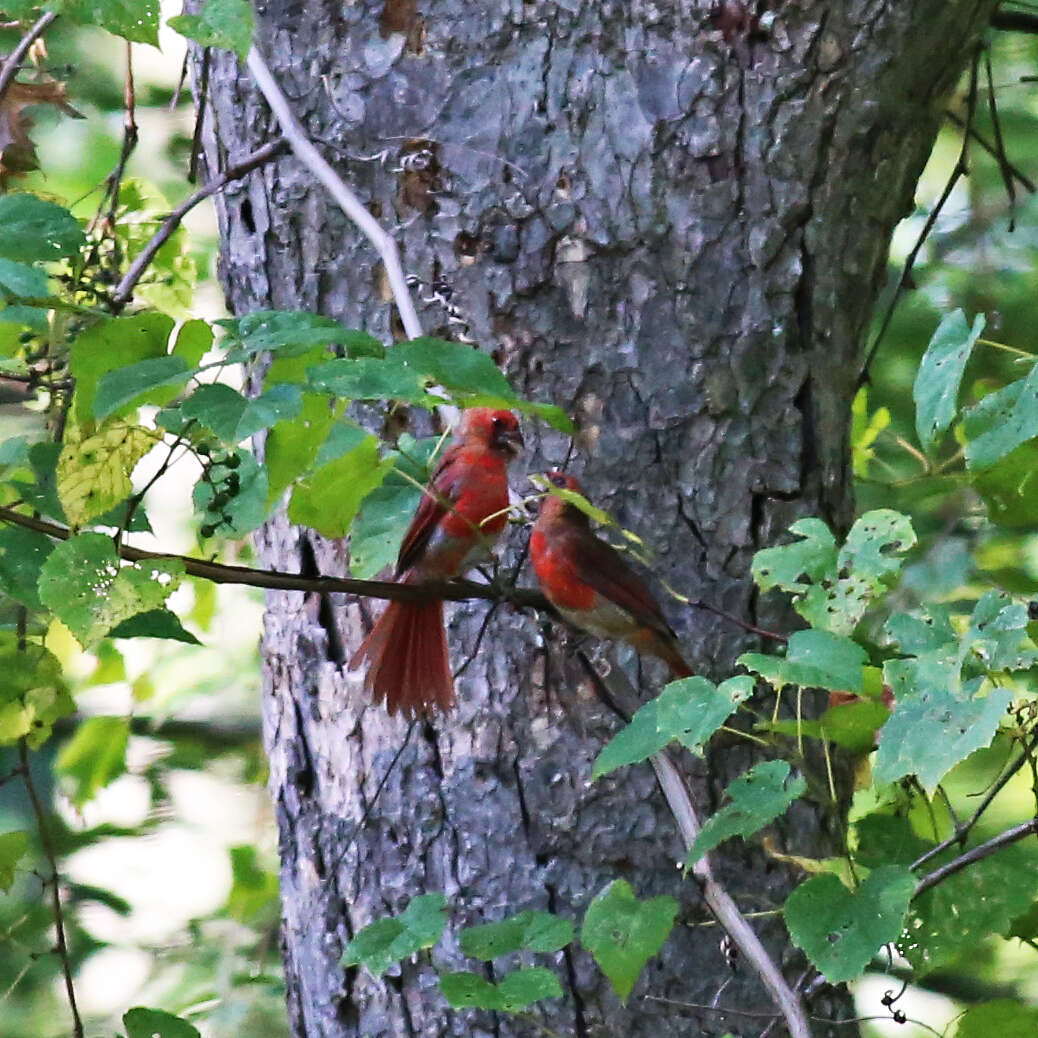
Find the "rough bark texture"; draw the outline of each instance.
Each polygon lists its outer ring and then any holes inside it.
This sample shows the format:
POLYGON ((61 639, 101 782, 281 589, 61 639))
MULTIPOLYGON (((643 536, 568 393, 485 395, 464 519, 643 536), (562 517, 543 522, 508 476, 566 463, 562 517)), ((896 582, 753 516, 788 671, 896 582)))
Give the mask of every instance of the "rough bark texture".
MULTIPOLYGON (((564 405, 580 425, 574 464, 593 498, 646 538, 672 585, 762 623, 785 621, 756 603, 746 575, 751 555, 805 513, 845 526, 851 514, 847 421, 868 317, 883 274, 891 228, 908 210, 942 107, 994 3, 988 0, 793 0, 748 23, 735 3, 559 0, 310 2, 257 3, 259 43, 307 127, 385 223, 398 225, 407 270, 428 282, 444 276, 483 347, 492 348, 519 391, 564 405), (435 142, 434 173, 398 169, 412 138, 435 142)), ((350 839, 407 729, 370 706, 336 660, 336 645, 355 645, 370 613, 354 602, 332 612, 300 594, 270 594, 265 635, 265 736, 281 838, 284 957, 292 1028, 297 1036, 535 1035, 532 1021, 447 1010, 425 959, 379 980, 336 964, 343 945, 360 926, 401 909, 416 892, 445 891, 456 923, 490 920, 529 906, 580 918, 590 898, 611 878, 626 877, 642 897, 667 891, 681 898, 681 922, 623 1010, 583 950, 554 959, 567 997, 536 1012, 557 1033, 579 1036, 759 1035, 762 1021, 680 1010, 642 996, 709 1003, 728 975, 696 890, 675 872, 679 841, 647 764, 590 784, 590 762, 615 725, 557 642, 544 649, 534 620, 498 612, 460 686, 454 715, 417 728, 357 839, 350 839)), ((387 338, 392 325, 372 251, 292 157, 229 188, 221 203, 224 283, 234 312, 270 307, 315 309, 387 338)), ((233 59, 212 54, 207 158, 212 171, 239 159, 273 132, 266 107, 233 59)), ((791 880, 784 867, 735 840, 720 873, 746 911, 781 905, 791 880)), ((264 564, 341 573, 346 550, 275 518, 259 540, 264 564)), ((673 608, 670 612, 693 662, 711 676, 726 675, 747 638, 723 621, 673 608)), ((833 849, 824 811, 802 802, 778 831, 779 846, 802 855, 833 849)), ((691 764, 705 809, 753 756, 743 743, 691 764)), ((472 649, 485 607, 455 608, 448 632, 458 662, 472 649)), ((546 428, 527 427, 531 470, 563 460, 567 444, 546 428)), ((765 1010, 768 999, 744 965, 721 996, 721 1004, 765 1010)), ((803 967, 778 922, 759 928, 791 977, 803 967)), ((836 1016, 849 1008, 838 994, 813 1009, 836 1016)), ((447 328, 442 308, 424 309, 428 330, 447 328)), ((645 696, 659 686, 661 674, 650 666, 641 677, 645 696)), ((450 942, 437 959, 458 969, 462 960, 450 942)))

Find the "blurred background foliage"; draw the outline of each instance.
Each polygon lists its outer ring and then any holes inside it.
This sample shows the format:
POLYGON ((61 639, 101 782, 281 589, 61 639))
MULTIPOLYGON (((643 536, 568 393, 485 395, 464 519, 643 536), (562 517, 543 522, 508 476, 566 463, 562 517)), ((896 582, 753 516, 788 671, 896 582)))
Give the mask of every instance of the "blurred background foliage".
MULTIPOLYGON (((258 592, 199 584, 180 590, 176 609, 205 648, 162 642, 106 642, 89 654, 56 624, 47 641, 66 668, 81 715, 130 715, 132 721, 124 774, 101 774, 89 744, 105 732, 67 722, 33 759, 33 773, 43 801, 54 805, 69 907, 70 939, 87 1033, 116 1033, 122 1013, 133 1004, 161 1005, 191 1020, 207 1038, 286 1034, 278 950, 275 828, 264 789, 265 764, 260 745, 258 645, 262 606, 258 592)), ((985 337, 1038 354, 1038 197, 1017 184, 1014 231, 1000 165, 974 143, 969 177, 960 180, 924 246, 855 407, 855 462, 860 510, 886 506, 910 513, 923 542, 898 592, 902 609, 936 598, 964 612, 991 586, 1038 598, 1038 540, 1033 510, 997 527, 990 522, 984 501, 965 479, 952 442, 935 465, 917 451, 912 390, 920 359, 940 318, 956 307, 989 317, 985 337)), ((18 180, 15 186, 55 198, 86 219, 95 213, 122 146, 126 43, 99 30, 59 24, 48 35, 43 67, 67 85, 69 101, 85 118, 77 120, 44 105, 33 110, 40 169, 18 180)), ((126 192, 146 200, 142 223, 154 222, 193 189, 186 178, 195 119, 187 90, 177 95, 185 41, 163 28, 160 49, 132 45, 140 143, 128 163, 126 192)), ((0 904, 0 1037, 45 1038, 66 1033, 66 1008, 56 957, 48 953, 52 918, 37 876, 23 869, 0 904)), ((910 989, 898 1005, 939 1032, 968 1002, 1008 995, 1038 1006, 1038 944, 991 939, 910 989)), ((991 34, 995 92, 1008 157, 1026 178, 1038 176, 1038 39, 1018 34, 991 34)), ((222 316, 222 297, 214 277, 217 238, 212 208, 200 206, 167 251, 148 290, 163 294, 163 303, 211 319, 222 316)), ((958 158, 962 131, 949 117, 917 192, 918 208, 896 231, 887 295, 877 311, 877 330, 899 271, 958 158)), ((961 764, 945 782, 950 803, 914 820, 919 831, 942 838, 949 832, 950 810, 964 817, 1010 752, 998 741, 961 764)), ((174 494, 162 480, 148 508, 164 550, 185 551, 195 543, 186 493, 174 494)), ((1020 376, 1014 354, 987 346, 976 350, 964 381, 967 403, 1020 376)), ((1031 814, 1038 778, 1025 767, 981 822, 976 836, 982 839, 1031 814)), ((0 831, 36 828, 20 781, 0 785, 0 831)), ((43 417, 15 400, 0 404, 0 439, 43 427, 43 417)), ((878 1014, 890 975, 868 975, 857 987, 862 1015, 878 1014)), ((981 76, 975 125, 984 140, 994 140, 986 83, 981 76)), ((965 83, 948 107, 961 120, 966 115, 965 83)), ((0 779, 17 764, 13 752, 0 750, 0 779)), ((889 1023, 878 1033, 923 1034, 923 1029, 889 1023)), ((0 54, 13 48, 19 33, 0 30, 0 54)), ((0 621, 10 626, 14 612, 0 604, 0 621)), ((1022 844, 1038 869, 1038 845, 1022 844)))

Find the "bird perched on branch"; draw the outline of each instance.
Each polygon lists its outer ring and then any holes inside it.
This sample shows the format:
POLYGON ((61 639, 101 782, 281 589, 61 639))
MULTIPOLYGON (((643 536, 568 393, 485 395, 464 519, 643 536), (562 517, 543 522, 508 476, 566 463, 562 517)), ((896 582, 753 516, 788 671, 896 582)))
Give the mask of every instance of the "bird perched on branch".
MULTIPOLYGON (((427 485, 400 549, 396 567, 397 580, 411 585, 452 579, 487 554, 506 523, 508 506, 507 463, 520 452, 523 441, 517 418, 510 411, 481 407, 463 411, 455 442, 444 454, 427 485)), ((444 625, 442 599, 425 602, 391 601, 350 662, 351 670, 368 661, 365 685, 377 702, 384 702, 390 715, 398 711, 411 718, 450 708, 455 700, 444 625)))
MULTIPOLYGON (((599 637, 625 640, 637 650, 655 656, 667 663, 676 678, 691 676, 693 672, 680 653, 675 635, 645 583, 628 564, 619 552, 593 532, 587 515, 563 497, 549 492, 542 500, 539 515, 530 538, 530 554, 537 579, 544 594, 560 614, 577 627, 599 637)), ((582 493, 581 486, 575 477, 556 470, 546 474, 547 480, 557 489, 582 493)))

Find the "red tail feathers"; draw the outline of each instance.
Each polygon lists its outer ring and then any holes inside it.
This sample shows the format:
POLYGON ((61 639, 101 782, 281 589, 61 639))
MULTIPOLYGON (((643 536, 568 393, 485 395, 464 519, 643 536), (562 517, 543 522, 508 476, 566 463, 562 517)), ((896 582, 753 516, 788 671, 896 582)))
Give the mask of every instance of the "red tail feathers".
POLYGON ((350 662, 350 669, 358 667, 365 658, 369 663, 364 685, 372 692, 376 704, 384 700, 389 714, 400 712, 409 718, 427 715, 436 710, 447 711, 453 706, 455 698, 445 633, 442 600, 427 602, 391 601, 350 662))

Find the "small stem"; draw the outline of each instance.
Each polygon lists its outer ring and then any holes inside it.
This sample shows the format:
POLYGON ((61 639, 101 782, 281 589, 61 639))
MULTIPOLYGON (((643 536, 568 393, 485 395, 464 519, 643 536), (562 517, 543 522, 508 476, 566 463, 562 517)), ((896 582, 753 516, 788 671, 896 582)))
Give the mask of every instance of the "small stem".
POLYGON ((1015 347, 995 341, 983 338, 979 338, 975 341, 978 345, 982 345, 1004 351, 1028 360, 1033 361, 1037 359, 1036 355, 1015 347))
POLYGON ((22 38, 0 68, 0 100, 1 102, 10 85, 19 71, 22 61, 32 45, 54 20, 58 16, 53 12, 45 12, 33 25, 22 38))

